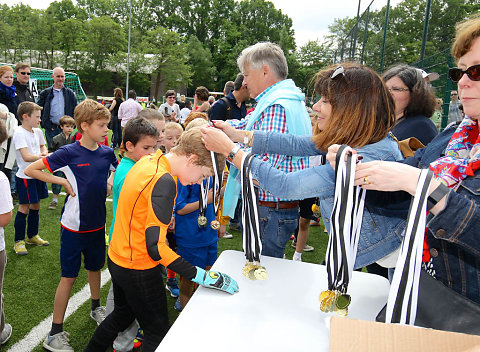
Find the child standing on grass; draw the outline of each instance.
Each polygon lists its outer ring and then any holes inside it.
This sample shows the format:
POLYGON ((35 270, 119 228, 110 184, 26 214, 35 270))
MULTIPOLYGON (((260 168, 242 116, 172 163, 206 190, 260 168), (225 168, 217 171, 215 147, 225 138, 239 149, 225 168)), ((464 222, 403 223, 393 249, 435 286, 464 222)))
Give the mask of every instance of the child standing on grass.
POLYGON ((111 147, 100 145, 107 135, 110 116, 108 109, 95 101, 88 99, 78 105, 73 112, 77 128, 82 135, 81 140, 64 146, 51 155, 30 165, 26 171, 28 176, 48 182, 62 185, 68 195, 61 218, 61 248, 60 253, 61 277, 55 296, 52 327, 43 344, 44 348, 50 351, 74 351, 69 344, 69 334, 63 330, 64 317, 72 287, 80 269, 82 253, 84 258, 84 266, 87 270, 91 296, 91 310, 90 315, 99 325, 105 316, 105 307, 100 306, 100 273, 105 261, 105 234, 107 182, 109 171, 113 171, 119 164, 111 147), (52 173, 59 170, 65 173, 67 179, 45 173, 42 169, 47 169, 52 173))
MULTIPOLYGON (((10 184, 8 179, 4 173, 0 170, 0 332, 0 345, 5 344, 11 336, 12 332, 12 326, 5 322, 3 299, 3 281, 6 262, 6 256, 4 234, 4 228, 11 221, 13 205, 10 190, 10 184)), ((6 127, 3 121, 0 120, 0 144, 1 144, 8 139, 8 135, 6 127)))
MULTIPOLYGON (((53 138, 51 145, 48 152, 53 153, 61 147, 67 144, 73 143, 75 141, 75 137, 72 132, 75 126, 75 121, 71 116, 65 115, 60 118, 59 123, 62 132, 53 138)), ((52 200, 48 208, 51 210, 55 210, 58 204, 58 196, 61 190, 61 185, 56 184, 52 184, 52 194, 53 192, 52 200)), ((65 174, 61 171, 57 171, 53 174, 59 177, 66 178, 65 174)))
MULTIPOLYGON (((144 331, 143 351, 154 351, 162 340, 169 328, 167 305, 160 264, 201 285, 233 294, 238 291, 238 284, 230 276, 217 272, 208 272, 191 264, 172 251, 166 244, 166 231, 171 219, 175 202, 177 177, 180 182, 185 185, 198 183, 213 173, 210 153, 206 149, 201 139, 201 130, 197 128, 187 132, 181 137, 178 144, 166 155, 159 150, 153 155, 144 157, 133 166, 127 175, 118 201, 116 221, 108 253, 108 265, 112 278, 115 303, 113 311, 100 325, 84 351, 104 351, 109 348, 119 332, 127 328, 136 318, 144 331)), ((225 157, 218 155, 219 159, 223 161, 225 157)))
MULTIPOLYGON (((207 221, 206 226, 200 227, 198 223, 199 211, 199 200, 201 189, 199 184, 187 185, 183 185, 179 182, 177 182, 178 195, 175 207, 175 231, 177 246, 177 253, 188 261, 194 265, 206 270, 209 270, 217 258, 218 252, 217 246, 218 242, 218 233, 210 225, 215 218, 213 203, 212 179, 210 176, 210 187, 205 214, 207 221)), ((179 299, 175 303, 174 308, 179 311, 183 309, 193 294, 196 287, 192 281, 182 277, 180 283, 179 299)), ((186 127, 186 131, 208 124, 206 120, 198 118, 191 121, 186 127)), ((205 187, 207 182, 203 182, 205 187)))
MULTIPOLYGON (((112 206, 113 218, 109 233, 109 242, 110 242, 114 227, 118 200, 126 176, 133 165, 143 156, 153 153, 157 144, 158 134, 158 130, 151 122, 141 116, 128 121, 123 131, 123 144, 125 149, 124 156, 121 160, 116 170, 113 182, 112 195, 112 206)), ((131 351, 134 347, 134 339, 137 333, 138 325, 135 320, 127 329, 120 333, 113 343, 113 347, 116 352, 126 352, 131 351)), ((111 285, 108 295, 106 310, 107 315, 113 311, 114 301, 113 285, 111 285)))
POLYGON ((24 173, 27 166, 47 155, 43 133, 38 127, 41 120, 41 112, 42 108, 35 103, 26 101, 21 103, 18 108, 17 115, 23 124, 16 129, 13 139, 13 145, 15 149, 18 171, 15 176, 16 184, 16 189, 19 199, 19 205, 14 224, 15 232, 15 239, 14 250, 17 255, 28 255, 25 243, 40 246, 48 246, 49 242, 45 241, 38 235, 39 225, 39 218, 40 200, 48 197, 48 191, 46 183, 39 180, 35 179, 24 173), (25 231, 27 234, 27 239, 25 242, 25 231))

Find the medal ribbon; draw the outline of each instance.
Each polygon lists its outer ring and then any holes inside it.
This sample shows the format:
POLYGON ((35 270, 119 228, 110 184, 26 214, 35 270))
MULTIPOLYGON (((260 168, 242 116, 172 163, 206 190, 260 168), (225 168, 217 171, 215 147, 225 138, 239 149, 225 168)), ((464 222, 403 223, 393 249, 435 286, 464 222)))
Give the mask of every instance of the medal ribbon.
POLYGON ((223 181, 224 170, 224 166, 222 169, 222 165, 219 165, 217 156, 215 152, 211 151, 211 157, 213 168, 214 173, 212 179, 213 177, 213 203, 215 215, 216 218, 218 211, 220 203, 220 193, 221 185, 223 181))
POLYGON ((332 291, 338 291, 345 295, 352 274, 355 261, 358 244, 359 235, 363 216, 364 200, 366 191, 360 187, 354 187, 354 179, 356 163, 356 155, 352 154, 352 149, 346 145, 342 145, 337 153, 336 162, 336 177, 334 205, 331 217, 331 228, 326 256, 326 263, 328 279, 328 289, 332 291))
POLYGON ((248 262, 255 262, 260 263, 260 256, 262 248, 260 237, 260 233, 258 205, 258 195, 253 183, 251 172, 251 162, 254 156, 252 153, 244 153, 241 164, 241 183, 242 205, 242 222, 243 246, 246 258, 248 262))
POLYGON ((202 181, 200 185, 199 208, 199 214, 198 218, 205 217, 206 210, 208 203, 208 193, 210 186, 210 178, 206 178, 208 179, 202 181))
POLYGON ((404 237, 389 293, 386 311, 386 323, 414 324, 416 316, 418 296, 418 290, 422 260, 424 234, 425 230, 427 198, 429 193, 430 181, 433 175, 432 171, 425 169, 421 171, 414 198, 410 205, 409 213, 404 237))

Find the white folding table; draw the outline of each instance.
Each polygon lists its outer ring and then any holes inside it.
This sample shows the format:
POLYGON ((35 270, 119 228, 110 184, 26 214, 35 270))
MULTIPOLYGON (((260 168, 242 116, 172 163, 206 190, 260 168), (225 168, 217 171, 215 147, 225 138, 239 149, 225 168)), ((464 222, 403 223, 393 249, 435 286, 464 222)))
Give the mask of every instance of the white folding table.
MULTIPOLYGON (((238 282, 240 290, 237 294, 231 295, 216 290, 199 287, 158 348, 156 352, 181 351, 283 351, 329 351, 329 317, 335 313, 326 314, 320 311, 318 298, 321 291, 327 288, 326 266, 269 257, 262 257, 262 264, 268 271, 268 279, 264 281, 251 281, 242 275, 245 258, 243 252, 228 250, 221 253, 212 269, 228 274, 238 282)), ((389 289, 389 281, 377 275, 354 271, 348 290, 352 298, 347 317, 374 321, 377 314, 386 303, 389 289)))

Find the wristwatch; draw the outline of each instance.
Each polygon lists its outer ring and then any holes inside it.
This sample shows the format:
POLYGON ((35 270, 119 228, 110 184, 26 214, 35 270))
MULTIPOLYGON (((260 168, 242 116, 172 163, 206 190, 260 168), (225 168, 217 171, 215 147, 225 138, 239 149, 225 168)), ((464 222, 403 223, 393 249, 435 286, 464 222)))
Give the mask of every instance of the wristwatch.
POLYGON ((237 144, 235 144, 235 145, 228 155, 227 158, 227 159, 229 162, 233 162, 233 160, 240 149, 241 149, 239 145, 237 144))

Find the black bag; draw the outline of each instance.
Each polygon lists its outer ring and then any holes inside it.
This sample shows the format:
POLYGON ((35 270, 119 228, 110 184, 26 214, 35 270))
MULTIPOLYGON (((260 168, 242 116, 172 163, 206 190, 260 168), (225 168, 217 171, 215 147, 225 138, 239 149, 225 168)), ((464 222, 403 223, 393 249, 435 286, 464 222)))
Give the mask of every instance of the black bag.
MULTIPOLYGON (((231 105, 229 99, 226 97, 222 97, 220 100, 224 102, 226 106, 226 113, 223 119, 225 121, 229 119, 230 119, 231 109, 231 105)), ((213 106, 212 107, 208 109, 206 113, 209 118, 210 118, 211 111, 213 106)))
MULTIPOLYGON (((480 335, 480 305, 474 302, 450 288, 446 286, 440 281, 435 279, 422 269, 420 276, 417 311, 415 325, 418 326, 440 330, 471 334, 480 335)), ((376 322, 385 322, 386 310, 386 304, 376 318, 376 322)))

